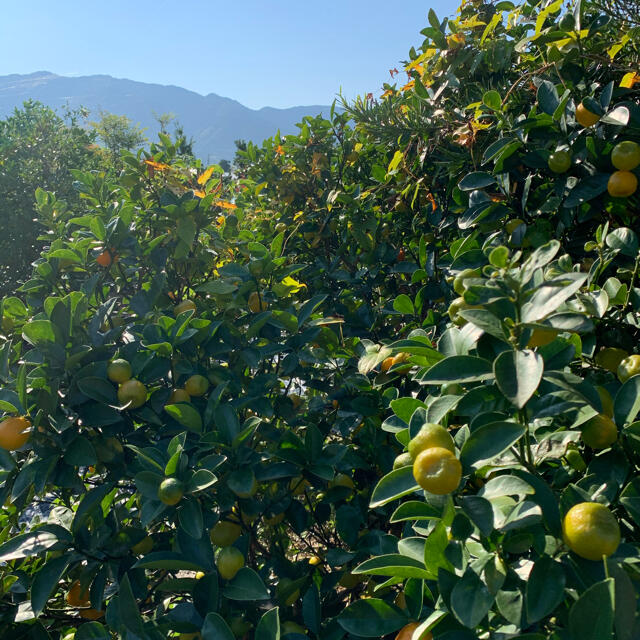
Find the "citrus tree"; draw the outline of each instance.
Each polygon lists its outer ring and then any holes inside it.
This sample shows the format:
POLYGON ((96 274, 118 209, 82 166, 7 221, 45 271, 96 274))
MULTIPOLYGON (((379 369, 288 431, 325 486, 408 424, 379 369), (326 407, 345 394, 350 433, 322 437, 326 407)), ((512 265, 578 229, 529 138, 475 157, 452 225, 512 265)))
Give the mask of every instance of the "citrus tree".
POLYGON ((77 627, 76 637, 212 637, 294 637, 306 628, 320 638, 344 635, 335 617, 363 582, 349 571, 359 560, 388 549, 385 520, 367 511, 371 488, 393 459, 388 434, 380 430, 384 405, 356 368, 362 349, 341 317, 324 315, 326 295, 312 289, 298 275, 307 265, 297 264, 283 232, 262 225, 256 233, 249 231, 255 220, 237 204, 244 185, 228 182, 221 169, 178 157, 179 145, 163 135, 147 154, 124 155, 121 176, 75 171, 76 185, 90 213, 79 216, 49 192, 36 193, 40 217, 49 222, 52 241, 19 293, 1 302, 4 327, 0 438, 2 469, 4 591, 0 608, 6 637, 21 637, 25 633, 58 637, 77 627))
POLYGON ((36 192, 39 216, 49 228, 50 246, 35 264, 32 278, 2 302, 0 463, 2 474, 0 625, 6 638, 322 638, 471 639, 478 638, 629 639, 637 635, 637 443, 640 385, 637 195, 640 131, 637 89, 638 35, 629 24, 584 1, 565 14, 560 3, 526 4, 468 2, 454 19, 441 21, 430 11, 423 44, 406 63, 407 80, 319 117, 304 118, 298 134, 241 146, 231 178, 219 167, 202 167, 165 134, 148 151, 121 155, 122 172, 74 172, 82 209, 71 207, 47 189, 36 192))
POLYGON ((389 394, 392 414, 383 425, 407 450, 373 491, 373 510, 392 504, 398 551, 364 561, 353 573, 378 577, 380 597, 352 603, 339 618, 344 628, 358 637, 374 637, 402 629, 397 638, 476 638, 487 637, 570 638, 631 638, 636 634, 638 521, 630 500, 637 492, 636 432, 638 407, 637 348, 638 290, 637 184, 639 115, 636 92, 637 32, 623 29, 583 1, 570 14, 560 15, 561 4, 464 6, 457 20, 440 23, 432 12, 421 51, 413 51, 406 68, 411 78, 403 88, 388 86, 380 103, 363 99, 350 108, 359 128, 375 143, 387 146, 388 168, 373 191, 397 196, 402 212, 408 206, 416 257, 411 280, 447 281, 453 286, 445 300, 431 299, 431 316, 420 313, 421 290, 410 290, 394 298, 392 306, 406 317, 404 340, 371 342, 359 367, 389 394), (411 385, 397 386, 387 375, 410 366, 411 385))

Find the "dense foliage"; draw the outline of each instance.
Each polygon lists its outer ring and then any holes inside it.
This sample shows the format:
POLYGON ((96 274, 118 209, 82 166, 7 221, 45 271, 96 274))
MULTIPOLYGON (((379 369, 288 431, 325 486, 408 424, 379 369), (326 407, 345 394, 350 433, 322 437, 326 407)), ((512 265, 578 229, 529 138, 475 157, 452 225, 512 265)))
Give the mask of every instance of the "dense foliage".
POLYGON ((96 158, 90 147, 94 141, 94 135, 82 126, 82 114, 78 112, 67 113, 64 119, 47 107, 35 102, 26 102, 22 109, 16 109, 12 115, 0 121, 0 216, 3 232, 0 241, 0 294, 7 295, 14 292, 16 287, 30 277, 32 261, 39 256, 43 244, 36 241, 44 228, 36 222, 34 194, 37 188, 53 191, 71 206, 77 207, 81 204, 74 190, 71 169, 91 169, 97 167, 96 158))
POLYGON ((422 46, 409 54, 406 85, 387 85, 381 98, 365 97, 326 118, 305 118, 297 135, 242 147, 232 177, 181 154, 180 145, 165 135, 148 152, 122 154, 122 173, 74 171, 81 211, 44 188, 37 192, 37 209, 52 238, 27 283, 2 302, 0 463, 2 477, 0 627, 4 638, 195 638, 277 640, 362 638, 441 639, 630 640, 638 635, 638 439, 640 428, 639 286, 638 195, 640 124, 638 31, 583 1, 565 15, 560 1, 540 5, 467 2, 455 19, 440 21, 431 11, 422 46))

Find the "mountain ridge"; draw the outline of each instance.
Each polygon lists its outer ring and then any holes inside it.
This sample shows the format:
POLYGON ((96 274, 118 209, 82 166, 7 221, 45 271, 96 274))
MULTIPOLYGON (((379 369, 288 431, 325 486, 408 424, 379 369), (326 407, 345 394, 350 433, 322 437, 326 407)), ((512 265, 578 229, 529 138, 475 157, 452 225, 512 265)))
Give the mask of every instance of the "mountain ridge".
POLYGON ((174 85, 142 82, 100 74, 85 76, 64 76, 43 70, 27 74, 12 74, 0 77, 0 117, 6 116, 28 99, 37 100, 56 110, 83 107, 90 111, 90 118, 98 119, 100 110, 127 116, 135 123, 144 128, 146 137, 151 141, 156 138, 160 126, 153 114, 172 113, 183 127, 186 134, 194 139, 194 153, 205 161, 212 162, 224 159, 232 160, 235 153, 235 140, 241 139, 259 142, 276 134, 279 129, 283 135, 297 131, 296 124, 305 116, 328 115, 330 105, 312 105, 277 108, 266 106, 259 109, 252 109, 231 98, 212 93, 205 95, 174 85))

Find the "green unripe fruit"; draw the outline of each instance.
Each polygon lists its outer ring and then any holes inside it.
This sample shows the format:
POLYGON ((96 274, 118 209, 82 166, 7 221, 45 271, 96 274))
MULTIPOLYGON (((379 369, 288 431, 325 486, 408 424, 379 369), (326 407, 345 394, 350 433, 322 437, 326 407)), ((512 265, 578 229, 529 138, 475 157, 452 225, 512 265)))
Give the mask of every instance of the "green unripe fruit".
POLYGON ((132 375, 132 368, 130 364, 126 359, 119 358, 110 362, 107 368, 107 376, 111 381, 119 384, 128 381, 132 375))
POLYGON ((465 279, 470 278, 476 278, 481 276, 481 269, 465 269, 454 278, 453 285, 454 290, 458 295, 462 295, 466 288, 464 284, 465 279))
POLYGON ((640 163, 640 145, 631 141, 624 141, 617 144, 612 151, 611 156, 611 160, 614 167, 619 170, 626 171, 633 171, 640 163))
POLYGON ((394 470, 408 466, 411 466, 413 463, 413 458, 409 452, 405 452, 396 457, 393 464, 393 468, 394 470))
POLYGON ((167 505, 172 506, 176 505, 182 498, 184 494, 184 486, 182 482, 175 478, 166 478, 160 483, 158 490, 158 497, 160 501, 167 505))
POLYGON ((236 548, 232 546, 222 547, 216 559, 216 566, 221 577, 226 580, 232 580, 245 563, 244 555, 236 548))
POLYGON ((619 380, 623 383, 633 376, 640 374, 640 355, 634 354, 623 359, 618 366, 617 373, 619 380))
POLYGON ((184 390, 192 397, 199 397, 204 395, 207 391, 209 387, 209 380, 202 375, 196 374, 187 379, 184 386, 184 390))
POLYGON ((408 445, 408 452, 413 460, 423 451, 429 448, 436 447, 441 447, 447 449, 455 454, 455 445, 451 434, 441 425, 433 423, 425 423, 416 436, 412 438, 408 445))
POLYGON ((240 536, 242 531, 241 526, 236 523, 228 521, 220 521, 210 530, 210 538, 212 543, 217 546, 223 547, 232 545, 240 536))
POLYGON ((560 150, 551 154, 548 160, 548 165, 551 171, 558 174, 564 173, 570 168, 572 161, 572 157, 569 151, 565 150, 560 150))

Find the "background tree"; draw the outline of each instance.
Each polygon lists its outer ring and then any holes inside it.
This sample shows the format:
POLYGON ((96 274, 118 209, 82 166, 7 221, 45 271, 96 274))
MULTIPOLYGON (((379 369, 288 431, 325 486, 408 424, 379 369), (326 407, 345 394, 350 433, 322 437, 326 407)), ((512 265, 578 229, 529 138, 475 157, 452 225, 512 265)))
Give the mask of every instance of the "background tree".
POLYGON ((117 168, 119 166, 121 151, 133 151, 143 146, 147 140, 142 129, 135 125, 126 115, 117 115, 102 111, 99 120, 91 123, 99 140, 108 152, 112 165, 117 168))
POLYGON ((72 168, 88 169, 97 167, 98 161, 94 148, 95 134, 83 125, 86 114, 80 110, 68 112, 61 117, 49 108, 39 103, 29 101, 0 122, 0 223, 2 230, 0 237, 0 292, 4 295, 15 290, 29 275, 32 261, 38 256, 43 246, 38 237, 44 228, 38 224, 35 206, 35 190, 41 188, 55 192, 56 196, 73 207, 81 205, 73 185, 72 168))

